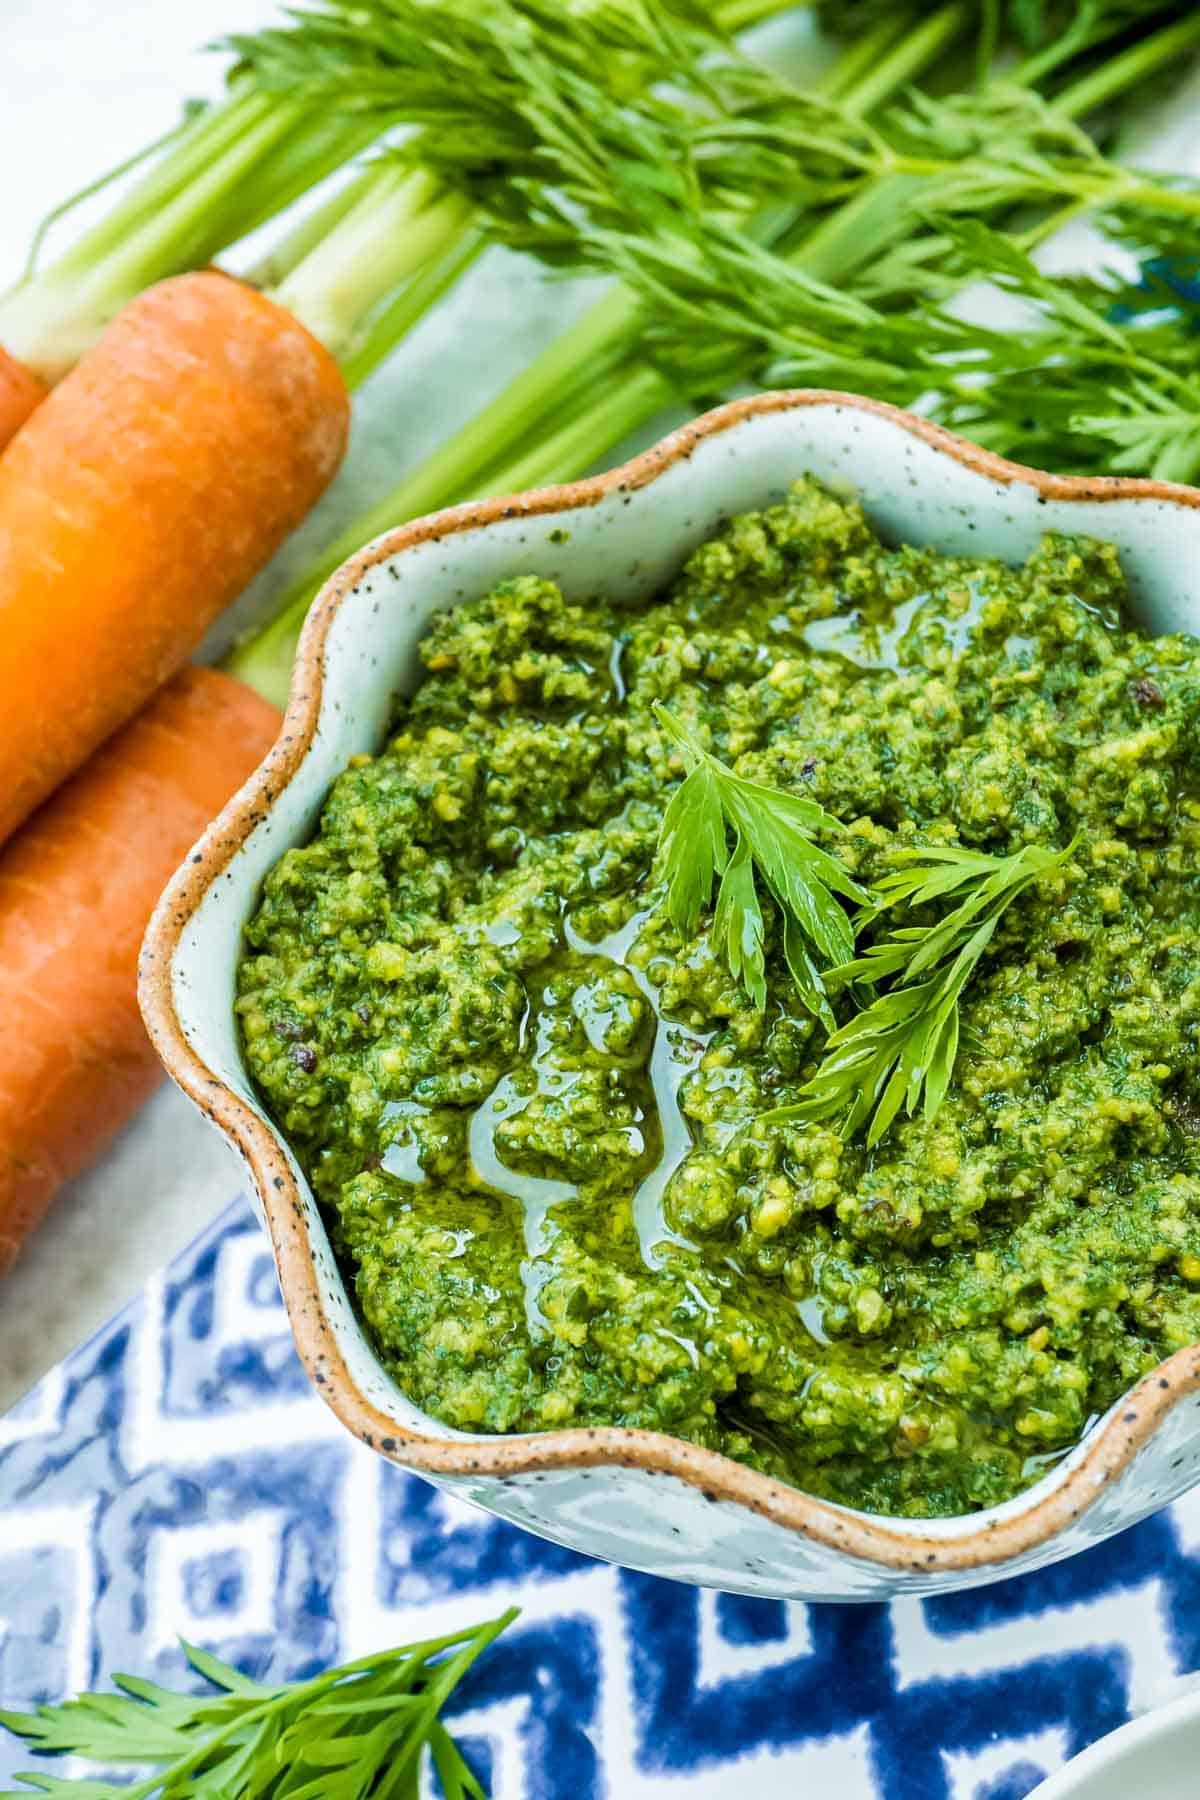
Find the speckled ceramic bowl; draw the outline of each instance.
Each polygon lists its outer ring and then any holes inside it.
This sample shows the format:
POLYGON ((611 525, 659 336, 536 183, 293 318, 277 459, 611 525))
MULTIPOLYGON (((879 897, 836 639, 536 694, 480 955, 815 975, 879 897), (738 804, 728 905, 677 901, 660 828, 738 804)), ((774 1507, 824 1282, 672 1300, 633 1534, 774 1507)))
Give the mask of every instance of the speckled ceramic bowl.
POLYGON ((267 871, 286 848, 308 838, 330 783, 353 753, 377 747, 396 697, 418 670, 414 647, 430 614, 520 572, 538 572, 580 595, 612 587, 652 595, 728 514, 774 502, 803 471, 855 488, 886 537, 1021 560, 1047 527, 1090 533, 1118 543, 1144 624, 1151 630, 1200 629, 1200 492, 1141 481, 1060 479, 1003 462, 915 418, 856 397, 801 391, 766 395, 724 406, 674 434, 626 467, 578 484, 458 507, 387 533, 347 562, 322 590, 305 627, 283 732, 266 761, 201 840, 166 892, 146 936, 141 983, 143 1013, 168 1071, 246 1158, 274 1246, 280 1281, 300 1354, 321 1393, 346 1426, 372 1448, 506 1518, 585 1552, 664 1575, 758 1595, 850 1600, 969 1587, 1059 1559, 1138 1520, 1200 1479, 1200 1349, 1180 1352, 1137 1386, 1035 1489, 988 1513, 924 1523, 867 1516, 820 1501, 716 1454, 657 1433, 609 1428, 502 1437, 463 1435, 420 1413, 379 1365, 351 1303, 320 1214, 298 1165, 256 1099, 241 1059, 231 1006, 241 931, 267 871))

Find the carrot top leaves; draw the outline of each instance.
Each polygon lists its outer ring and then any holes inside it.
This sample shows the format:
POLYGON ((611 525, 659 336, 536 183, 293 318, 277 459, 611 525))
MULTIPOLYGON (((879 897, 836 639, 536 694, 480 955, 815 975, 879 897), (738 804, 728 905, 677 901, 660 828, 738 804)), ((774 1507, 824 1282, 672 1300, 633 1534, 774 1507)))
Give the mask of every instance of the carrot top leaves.
POLYGON ((832 982, 874 984, 892 977, 895 982, 829 1036, 822 1061, 796 1105, 778 1109, 767 1118, 815 1121, 837 1118, 842 1136, 849 1137, 866 1125, 869 1146, 879 1141, 903 1106, 910 1117, 921 1107, 927 1120, 935 1115, 946 1096, 959 1045, 959 1001, 1007 908, 1025 889, 1071 858, 1078 839, 1059 850, 1033 845, 1003 859, 956 848, 924 847, 913 851, 907 864, 879 882, 875 907, 860 922, 865 924, 889 911, 925 907, 954 893, 963 896, 952 910, 929 925, 899 924, 861 955, 830 972, 832 982))
POLYGON ((756 877, 762 880, 783 917, 785 958, 802 1000, 832 1030, 835 1022, 821 972, 827 965, 844 962, 853 954, 854 940, 849 917, 837 896, 865 904, 871 899, 837 860, 814 841, 817 832, 836 833, 844 829, 840 822, 812 800, 738 775, 708 751, 663 707, 655 706, 658 722, 682 753, 688 772, 664 812, 659 843, 660 868, 666 884, 668 915, 685 935, 692 935, 720 877, 712 929, 728 967, 761 1011, 766 1002, 764 924, 756 877))
POLYGON ((517 1616, 514 1608, 496 1620, 442 1638, 380 1652, 298 1683, 261 1685, 196 1646, 182 1645, 190 1668, 212 1685, 207 1695, 175 1694, 147 1680, 117 1674, 118 1694, 85 1694, 60 1706, 42 1706, 33 1714, 0 1713, 0 1724, 42 1754, 75 1754, 103 1764, 155 1765, 154 1773, 130 1786, 105 1780, 63 1779, 33 1771, 16 1776, 30 1790, 86 1800, 189 1800, 235 1792, 244 1799, 353 1800, 387 1776, 387 1791, 398 1800, 415 1800, 421 1787, 421 1757, 427 1746, 448 1800, 487 1800, 483 1790, 438 1716, 446 1700, 476 1660, 517 1616))
POLYGON ((959 1046, 959 1001, 1006 910, 1023 891, 1071 858, 1078 839, 1059 850, 1032 844, 1004 858, 956 847, 920 847, 903 853, 903 863, 868 893, 813 839, 817 832, 841 832, 842 824, 813 801, 738 775, 708 751, 663 707, 655 706, 658 722, 681 751, 688 771, 664 811, 659 840, 659 863, 670 918, 684 935, 693 935, 717 888, 710 938, 759 1011, 766 1007, 765 930, 758 881, 763 883, 781 915, 785 958, 800 998, 829 1031, 823 1058, 797 1103, 763 1115, 766 1122, 837 1120, 844 1138, 866 1128, 868 1145, 879 1141, 902 1108, 933 1118, 946 1096, 959 1046), (900 922, 855 957, 855 937, 886 915, 908 916, 954 896, 958 903, 929 923, 900 922), (829 996, 841 989, 854 995, 890 983, 839 1026, 829 996), (838 897, 859 901, 861 909, 852 921, 838 897))

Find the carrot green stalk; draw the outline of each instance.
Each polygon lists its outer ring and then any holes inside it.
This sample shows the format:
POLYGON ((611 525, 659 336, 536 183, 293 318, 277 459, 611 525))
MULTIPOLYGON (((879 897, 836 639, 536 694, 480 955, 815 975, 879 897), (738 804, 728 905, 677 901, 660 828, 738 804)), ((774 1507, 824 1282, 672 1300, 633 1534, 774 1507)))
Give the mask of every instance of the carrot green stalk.
MULTIPOLYGON (((911 236, 918 222, 913 203, 919 201, 925 181, 923 172, 900 170, 868 183, 805 240, 803 255, 804 270, 818 280, 837 281, 870 264, 902 237, 911 236)), ((1067 86, 1048 103, 1049 111, 1066 121, 1079 121, 1200 45, 1200 14, 1195 13, 1150 35, 1067 86)), ((1061 65, 1067 53, 1066 45, 1056 45, 1016 67, 1005 77, 1008 87, 1030 86, 1061 65)), ((1046 236, 1061 220, 1053 213, 1035 235, 1046 236)), ((1161 188, 1155 196, 1160 205, 1166 196, 1161 188)))
MULTIPOLYGON (((269 287, 277 301, 300 317, 337 357, 352 388, 365 378, 474 260, 486 242, 469 200, 432 173, 380 157, 307 221, 302 220, 248 278, 269 287)), ((738 31, 788 9, 791 0, 728 0, 713 10, 722 32, 738 31)), ((897 81, 928 57, 921 33, 897 66, 897 81)))
MULTIPOLYGON (((891 16, 881 19, 872 29, 861 32, 846 46, 820 83, 820 89, 829 99, 841 101, 858 95, 860 86, 879 71, 897 67, 890 59, 912 33, 913 19, 907 9, 898 9, 891 16)), ((863 87, 859 108, 864 112, 868 111, 869 91, 863 87)), ((889 77, 886 82, 886 94, 895 92, 894 81, 889 77)), ((919 73, 919 66, 912 73, 919 73)), ((911 56, 911 48, 905 55, 911 56)))
MULTIPOLYGON (((232 652, 226 666, 281 704, 286 698, 295 646, 308 605, 324 580, 354 549, 404 520, 486 491, 511 493, 532 485, 576 478, 680 395, 667 377, 640 365, 638 344, 647 313, 628 290, 617 287, 535 360, 497 399, 388 495, 337 537, 307 571, 278 597, 274 618, 232 652)), ((869 37, 869 56, 861 44, 846 51, 819 86, 850 112, 868 113, 916 78, 959 38, 969 20, 969 7, 951 3, 895 40, 896 24, 887 20, 869 37)), ((866 182, 857 194, 787 252, 796 269, 833 285, 869 265, 892 245, 918 176, 899 175, 866 182)), ((1200 14, 1192 13, 1131 46, 1060 92, 1052 105, 1060 117, 1073 121, 1130 90, 1200 43, 1200 14)), ((1043 61, 1058 68, 1060 60, 1050 52, 1043 61)), ((703 312, 697 311, 697 331, 704 333, 703 312)))
POLYGON ((432 176, 391 163, 377 163, 352 206, 286 275, 273 292, 277 301, 307 323, 310 329, 342 363, 356 346, 356 334, 365 316, 386 295, 435 264, 461 244, 471 212, 468 200, 441 187, 432 176))
MULTIPOLYGON (((311 600, 327 576, 365 542, 405 520, 487 491, 502 492, 578 476, 676 397, 670 382, 638 362, 638 343, 645 314, 639 300, 616 284, 587 313, 541 353, 505 391, 395 489, 334 539, 313 565, 277 599, 274 619, 233 649, 225 666, 279 705, 285 704, 299 631, 311 600)), ((888 24, 871 36, 873 54, 864 67, 860 50, 851 50, 830 69, 819 85, 852 111, 879 105, 930 66, 963 29, 967 7, 955 2, 939 9, 887 56, 894 28, 888 24)))
POLYGON ((274 290, 316 249, 373 188, 378 175, 378 165, 370 162, 358 168, 351 178, 342 182, 317 205, 309 207, 300 218, 294 221, 286 232, 272 243, 256 262, 244 269, 241 276, 249 285, 265 290, 274 290))
POLYGON ((348 428, 347 392, 333 359, 306 329, 265 296, 213 271, 162 282, 126 307, 98 344, 31 416, 0 461, 0 841, 7 836, 184 662, 213 618, 246 584, 310 508, 341 460, 348 428))
MULTIPOLYGON (((0 300, 0 450, 28 415, 45 386, 60 379, 129 299, 162 277, 206 263, 313 187, 379 133, 381 117, 353 107, 310 105, 281 93, 264 94, 243 70, 222 104, 194 109, 178 128, 81 191, 44 221, 23 280, 0 300), (35 267, 46 226, 143 161, 151 166, 107 216, 46 268, 35 267)), ((351 385, 371 372, 402 336, 475 259, 483 240, 468 228, 470 204, 421 173, 407 177, 377 163, 301 222, 246 276, 250 284, 272 289, 345 364, 351 385), (374 318, 356 288, 368 242, 374 253, 370 279, 379 306, 374 318)), ((726 0, 721 27, 736 31, 785 10, 789 0, 726 0)))
MULTIPOLYGON (((221 250, 264 223, 343 164, 375 136, 374 123, 260 91, 244 79, 236 82, 225 100, 193 114, 158 147, 148 167, 109 213, 45 268, 30 268, 20 283, 0 299, 0 342, 10 359, 42 383, 58 382, 128 300, 158 279, 209 263, 221 250)), ((0 446, 8 439, 0 414, 0 446)))
POLYGON ((278 713, 243 685, 211 669, 183 671, 0 851, 0 1240, 0 1273, 6 1268, 60 1186, 92 1161, 156 1086, 162 1072, 141 1023, 136 1000, 136 961, 146 919, 161 888, 203 827, 260 760, 278 730, 278 713))
MULTIPOLYGON (((1140 32, 1133 43, 1125 50, 1100 62, 1090 75, 1073 84, 1078 108, 1076 116, 1095 110, 1138 83, 1143 72, 1151 73, 1168 64, 1171 56, 1186 56, 1195 47, 1194 19, 1191 8, 1179 8, 1183 16, 1152 31, 1140 32)), ((1069 30, 1051 39, 1021 63, 1016 73, 1020 81, 1031 85, 1040 83, 1074 57, 1082 48, 1092 48, 1118 34, 1128 21, 1117 6, 1106 28, 1091 36, 1082 18, 1080 30, 1069 30)))
POLYGON ((470 224, 457 233, 441 253, 428 256, 422 268, 364 317, 340 359, 343 375, 350 390, 357 389, 444 295, 452 289, 481 254, 487 243, 480 229, 470 224))
MULTIPOLYGON (((724 0, 716 11, 723 29, 729 32, 741 33, 771 18, 787 7, 778 0, 724 0)), ((799 5, 805 4, 805 0, 798 0, 799 5)), ((788 5, 794 0, 787 0, 788 5)))

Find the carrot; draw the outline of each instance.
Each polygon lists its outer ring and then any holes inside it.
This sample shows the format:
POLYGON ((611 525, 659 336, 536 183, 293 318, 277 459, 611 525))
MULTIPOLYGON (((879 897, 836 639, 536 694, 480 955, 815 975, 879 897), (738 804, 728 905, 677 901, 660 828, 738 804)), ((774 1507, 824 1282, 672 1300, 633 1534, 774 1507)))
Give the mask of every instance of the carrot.
POLYGON ((49 391, 40 380, 0 346, 0 451, 4 448, 49 391))
POLYGON ((151 1092, 163 1073, 140 1020, 136 996, 136 966, 140 940, 159 892, 201 830, 261 759, 279 729, 279 712, 245 685, 215 670, 190 668, 179 675, 36 814, 0 853, 0 1271, 9 1264, 61 1185, 93 1160, 151 1092))
POLYGON ((0 842, 184 663, 210 623, 256 573, 319 496, 341 461, 348 429, 348 394, 332 357, 293 316, 265 296, 219 273, 204 271, 166 280, 131 302, 76 367, 33 413, 0 460, 0 842))

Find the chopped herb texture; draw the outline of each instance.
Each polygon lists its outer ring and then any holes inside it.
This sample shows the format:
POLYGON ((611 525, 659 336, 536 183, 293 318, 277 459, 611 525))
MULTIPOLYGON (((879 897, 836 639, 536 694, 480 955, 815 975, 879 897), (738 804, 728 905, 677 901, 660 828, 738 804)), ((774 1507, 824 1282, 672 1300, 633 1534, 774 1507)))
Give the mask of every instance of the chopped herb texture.
POLYGON ((379 1356, 414 1402, 459 1429, 497 1433, 607 1423, 669 1431, 841 1502, 894 1516, 961 1514, 1014 1495, 1078 1440, 1088 1421, 1169 1353, 1200 1340, 1200 756, 1200 644, 1133 630, 1117 551, 1100 542, 1049 535, 1021 566, 882 542, 855 502, 806 479, 776 504, 728 520, 656 598, 575 598, 528 574, 435 618, 422 644, 423 671, 384 744, 338 777, 311 841, 283 855, 248 926, 236 1005, 249 1069, 319 1194, 379 1356))

